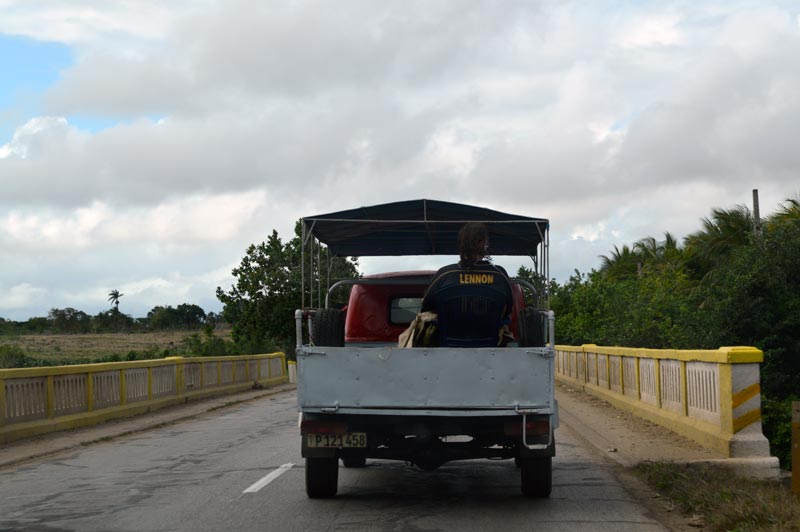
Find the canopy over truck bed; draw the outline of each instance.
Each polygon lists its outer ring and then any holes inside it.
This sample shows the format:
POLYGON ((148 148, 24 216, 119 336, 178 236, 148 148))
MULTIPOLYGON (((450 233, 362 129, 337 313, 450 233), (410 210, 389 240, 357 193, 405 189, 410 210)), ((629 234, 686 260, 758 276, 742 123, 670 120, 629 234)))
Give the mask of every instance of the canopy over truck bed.
POLYGON ((486 224, 489 234, 489 255, 528 256, 532 258, 535 272, 543 279, 549 279, 549 220, 511 214, 480 207, 428 199, 419 199, 389 203, 306 217, 302 221, 303 306, 305 306, 305 276, 307 255, 311 266, 308 271, 312 271, 315 258, 315 241, 327 246, 331 256, 398 256, 421 255, 459 255, 457 236, 460 229, 465 223, 478 222, 486 224))

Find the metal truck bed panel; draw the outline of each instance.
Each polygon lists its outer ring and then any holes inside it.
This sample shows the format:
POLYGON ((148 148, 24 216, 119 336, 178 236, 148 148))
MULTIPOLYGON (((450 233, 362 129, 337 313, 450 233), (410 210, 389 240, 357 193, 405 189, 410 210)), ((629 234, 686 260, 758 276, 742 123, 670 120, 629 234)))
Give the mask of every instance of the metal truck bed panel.
POLYGON ((492 412, 530 410, 554 412, 552 351, 546 348, 422 348, 402 349, 391 347, 304 347, 298 349, 298 403, 300 410, 310 412, 328 411, 355 412, 361 409, 385 409, 389 411, 416 410, 415 414, 442 415, 444 411, 468 410, 492 412))

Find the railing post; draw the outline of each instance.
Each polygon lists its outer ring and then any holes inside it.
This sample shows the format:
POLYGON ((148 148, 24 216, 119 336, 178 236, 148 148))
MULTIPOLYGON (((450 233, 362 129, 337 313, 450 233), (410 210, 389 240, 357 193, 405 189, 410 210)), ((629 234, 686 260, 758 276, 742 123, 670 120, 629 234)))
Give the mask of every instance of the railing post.
POLYGON ((54 378, 51 374, 46 377, 46 412, 47 418, 54 418, 55 405, 54 378))
POLYGON ((4 425, 6 421, 6 388, 4 379, 0 379, 0 428, 4 425))
POLYGON ((176 377, 176 395, 179 396, 183 395, 184 370, 183 361, 182 359, 175 359, 176 377))
POLYGON ((600 387, 600 363, 599 358, 600 360, 600 355, 596 350, 591 354, 594 354, 595 375, 593 385, 600 387))
POLYGON ((634 359, 635 369, 635 375, 636 397, 637 401, 641 401, 641 391, 640 368, 640 357, 636 356, 634 359))
POLYGON ((120 405, 123 406, 127 404, 127 397, 126 374, 126 370, 123 368, 119 370, 120 372, 120 405))
POLYGON ((236 365, 237 360, 231 360, 231 368, 232 380, 232 384, 235 384, 237 381, 236 369, 237 363, 236 365))
POLYGON ((92 372, 87 371, 86 376, 86 387, 87 399, 86 403, 87 407, 87 412, 92 412, 94 408, 94 395, 93 391, 94 385, 92 372))
POLYGON ((791 453, 792 469, 792 492, 800 499, 800 402, 792 402, 792 449, 791 453))
POLYGON ((620 393, 623 397, 625 394, 625 375, 624 371, 625 363, 625 357, 623 351, 619 356, 619 365, 620 393))
POLYGON ((688 416, 688 391, 687 378, 686 361, 679 361, 680 367, 680 388, 682 411, 682 416, 688 416))
POLYGON ((580 352, 581 357, 583 366, 583 375, 582 384, 586 384, 588 381, 588 355, 583 348, 580 352))
POLYGON ((217 365, 216 363, 217 369, 217 379, 216 383, 218 387, 222 385, 221 374, 221 361, 217 359, 217 365))
POLYGON ((661 358, 654 358, 654 372, 655 386, 656 404, 657 408, 662 409, 661 383, 661 358))
POLYGON ((148 365, 147 370, 147 400, 151 400, 153 396, 152 373, 153 367, 148 365))
POLYGON ((731 434, 735 433, 734 424, 733 383, 732 364, 718 364, 719 386, 719 401, 720 423, 721 430, 727 433, 731 434))

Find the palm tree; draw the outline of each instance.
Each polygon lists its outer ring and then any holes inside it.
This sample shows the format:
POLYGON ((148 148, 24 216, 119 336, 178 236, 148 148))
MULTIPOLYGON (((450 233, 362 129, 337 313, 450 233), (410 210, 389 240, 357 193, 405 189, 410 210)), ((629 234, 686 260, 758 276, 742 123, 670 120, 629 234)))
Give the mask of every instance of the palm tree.
POLYGON ((120 293, 119 290, 115 289, 111 291, 110 291, 108 295, 108 301, 112 303, 115 307, 115 310, 118 310, 119 301, 120 299, 124 294, 120 293))
POLYGON ((797 198, 787 198, 781 204, 780 209, 769 218, 768 224, 773 225, 782 223, 793 220, 800 220, 800 193, 797 198))
POLYGON ((746 205, 738 205, 731 209, 714 208, 710 218, 701 218, 703 229, 685 237, 684 242, 686 249, 695 268, 703 277, 717 264, 726 258, 733 249, 750 243, 753 229, 753 215, 746 205))
POLYGON ((627 245, 623 245, 621 250, 615 244, 613 249, 608 256, 604 255, 600 255, 601 263, 600 272, 610 279, 622 279, 631 277, 635 277, 638 273, 641 259, 639 255, 627 245))
POLYGON ((653 237, 649 236, 638 241, 633 245, 633 252, 639 256, 642 263, 642 269, 661 268, 670 268, 680 264, 682 257, 682 252, 674 235, 668 232, 664 232, 664 241, 658 241, 653 237))

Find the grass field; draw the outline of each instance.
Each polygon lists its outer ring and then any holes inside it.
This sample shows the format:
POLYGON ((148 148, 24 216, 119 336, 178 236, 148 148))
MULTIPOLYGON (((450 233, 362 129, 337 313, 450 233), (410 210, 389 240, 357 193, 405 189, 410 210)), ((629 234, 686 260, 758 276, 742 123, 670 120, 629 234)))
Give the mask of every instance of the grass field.
MULTIPOLYGON (((102 358, 111 355, 117 355, 124 358, 130 351, 142 352, 152 350, 174 349, 180 347, 184 339, 194 334, 204 335, 203 331, 163 331, 161 332, 138 333, 74 334, 51 334, 8 336, 0 336, 0 345, 16 346, 24 350, 25 354, 33 358, 57 361, 61 360, 65 361, 102 358)), ((230 329, 216 330, 214 335, 230 341, 230 329)))

